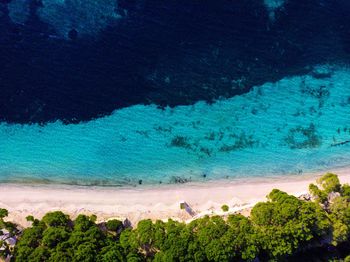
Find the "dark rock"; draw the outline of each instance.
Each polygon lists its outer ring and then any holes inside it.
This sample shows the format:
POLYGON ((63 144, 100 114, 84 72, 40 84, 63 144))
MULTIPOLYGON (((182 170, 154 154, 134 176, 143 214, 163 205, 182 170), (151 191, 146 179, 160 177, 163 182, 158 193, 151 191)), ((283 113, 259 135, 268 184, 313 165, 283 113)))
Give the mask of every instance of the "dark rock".
POLYGON ((190 179, 185 178, 177 176, 173 176, 170 180, 170 183, 179 184, 183 184, 191 181, 190 180, 190 179))

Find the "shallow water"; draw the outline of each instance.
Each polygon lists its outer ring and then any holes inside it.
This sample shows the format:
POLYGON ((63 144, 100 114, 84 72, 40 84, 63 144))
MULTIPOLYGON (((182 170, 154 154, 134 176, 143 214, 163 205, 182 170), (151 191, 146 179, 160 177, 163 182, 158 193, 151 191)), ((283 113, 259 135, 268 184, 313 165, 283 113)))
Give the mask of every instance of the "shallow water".
POLYGON ((2 143, 0 150, 0 181, 30 181, 35 179, 53 182, 84 184, 137 184, 141 179, 143 183, 160 183, 179 182, 179 178, 186 180, 205 180, 210 179, 297 174, 326 170, 347 165, 350 159, 350 125, 349 121, 350 109, 350 69, 343 67, 323 65, 317 67, 311 74, 286 78, 274 83, 267 83, 252 90, 244 95, 218 101, 212 104, 201 102, 188 106, 160 109, 153 105, 148 106, 138 105, 114 111, 112 115, 103 117, 85 123, 64 125, 59 121, 42 126, 37 124, 26 125, 1 123, 0 128, 0 139, 2 143))

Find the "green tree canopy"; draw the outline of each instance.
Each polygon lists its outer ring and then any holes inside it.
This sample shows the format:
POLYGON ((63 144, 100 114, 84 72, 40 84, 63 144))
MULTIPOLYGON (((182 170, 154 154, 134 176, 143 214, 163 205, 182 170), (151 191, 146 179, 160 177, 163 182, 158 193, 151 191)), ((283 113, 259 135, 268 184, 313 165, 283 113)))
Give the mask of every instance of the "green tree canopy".
POLYGON ((42 219, 42 223, 43 221, 46 225, 47 226, 57 227, 58 226, 63 226, 63 227, 67 226, 67 225, 69 221, 69 216, 60 211, 53 211, 55 212, 50 212, 45 215, 42 219))
POLYGON ((320 185, 326 194, 328 194, 332 192, 340 192, 341 186, 339 179, 337 175, 332 173, 327 173, 317 180, 317 183, 320 184, 320 185))
POLYGON ((8 210, 1 208, 0 209, 0 219, 2 219, 8 216, 8 210))
MULTIPOLYGON (((194 220, 188 224, 169 219, 167 222, 160 221, 142 220, 133 228, 124 228, 121 221, 113 220, 100 224, 96 223, 96 216, 79 215, 73 222, 69 216, 59 211, 47 213, 41 220, 28 217, 33 224, 24 230, 14 250, 14 261, 48 261, 52 262, 81 261, 124 261, 128 262, 145 261, 165 262, 170 261, 186 262, 191 261, 252 261, 257 258, 261 260, 284 261, 294 254, 315 244, 320 245, 332 238, 333 245, 349 241, 350 233, 350 185, 340 185, 339 180, 334 174, 327 174, 318 181, 320 186, 310 184, 310 189, 320 202, 305 201, 276 189, 272 190, 267 197, 267 201, 258 203, 251 209, 250 218, 237 214, 222 217, 218 216, 207 216, 194 220), (329 192, 337 192, 329 203, 327 199, 329 192)), ((3 217, 7 216, 7 212, 1 210, 3 217)), ((5 226, 7 222, 2 221, 5 226)))
POLYGON ((123 223, 119 220, 115 219, 111 220, 108 220, 106 224, 106 226, 108 230, 116 232, 119 229, 123 227, 123 223))

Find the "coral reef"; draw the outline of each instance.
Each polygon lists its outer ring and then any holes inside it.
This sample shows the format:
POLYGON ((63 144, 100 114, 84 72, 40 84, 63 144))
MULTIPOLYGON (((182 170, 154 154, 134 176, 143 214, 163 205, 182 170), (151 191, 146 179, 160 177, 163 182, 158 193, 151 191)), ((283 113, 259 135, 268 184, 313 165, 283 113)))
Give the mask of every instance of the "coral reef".
POLYGON ((28 0, 13 0, 8 4, 9 14, 9 15, 11 19, 13 22, 22 24, 25 23, 29 16, 30 6, 30 1, 28 0))
POLYGON ((315 126, 312 122, 307 128, 300 126, 293 128, 289 130, 289 133, 286 139, 287 144, 289 145, 291 149, 292 149, 315 148, 320 146, 322 141, 321 137, 317 134, 315 126))
POLYGON ((57 34, 64 38, 68 38, 73 29, 79 35, 93 35, 104 29, 107 26, 121 17, 117 12, 118 8, 117 0, 101 0, 97 1, 85 0, 42 0, 43 6, 38 10, 38 14, 41 19, 53 27, 57 34))

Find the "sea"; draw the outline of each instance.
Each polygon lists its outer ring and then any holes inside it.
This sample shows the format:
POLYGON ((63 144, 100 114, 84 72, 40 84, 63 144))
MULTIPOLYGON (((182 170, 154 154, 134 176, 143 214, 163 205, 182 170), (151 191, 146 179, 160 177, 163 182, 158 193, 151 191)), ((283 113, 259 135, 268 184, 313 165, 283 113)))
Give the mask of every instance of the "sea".
POLYGON ((229 1, 84 0, 0 0, 0 183, 37 183, 94 186, 137 186, 238 179, 298 176, 311 173, 326 172, 350 166, 350 0, 251 0, 229 1))

